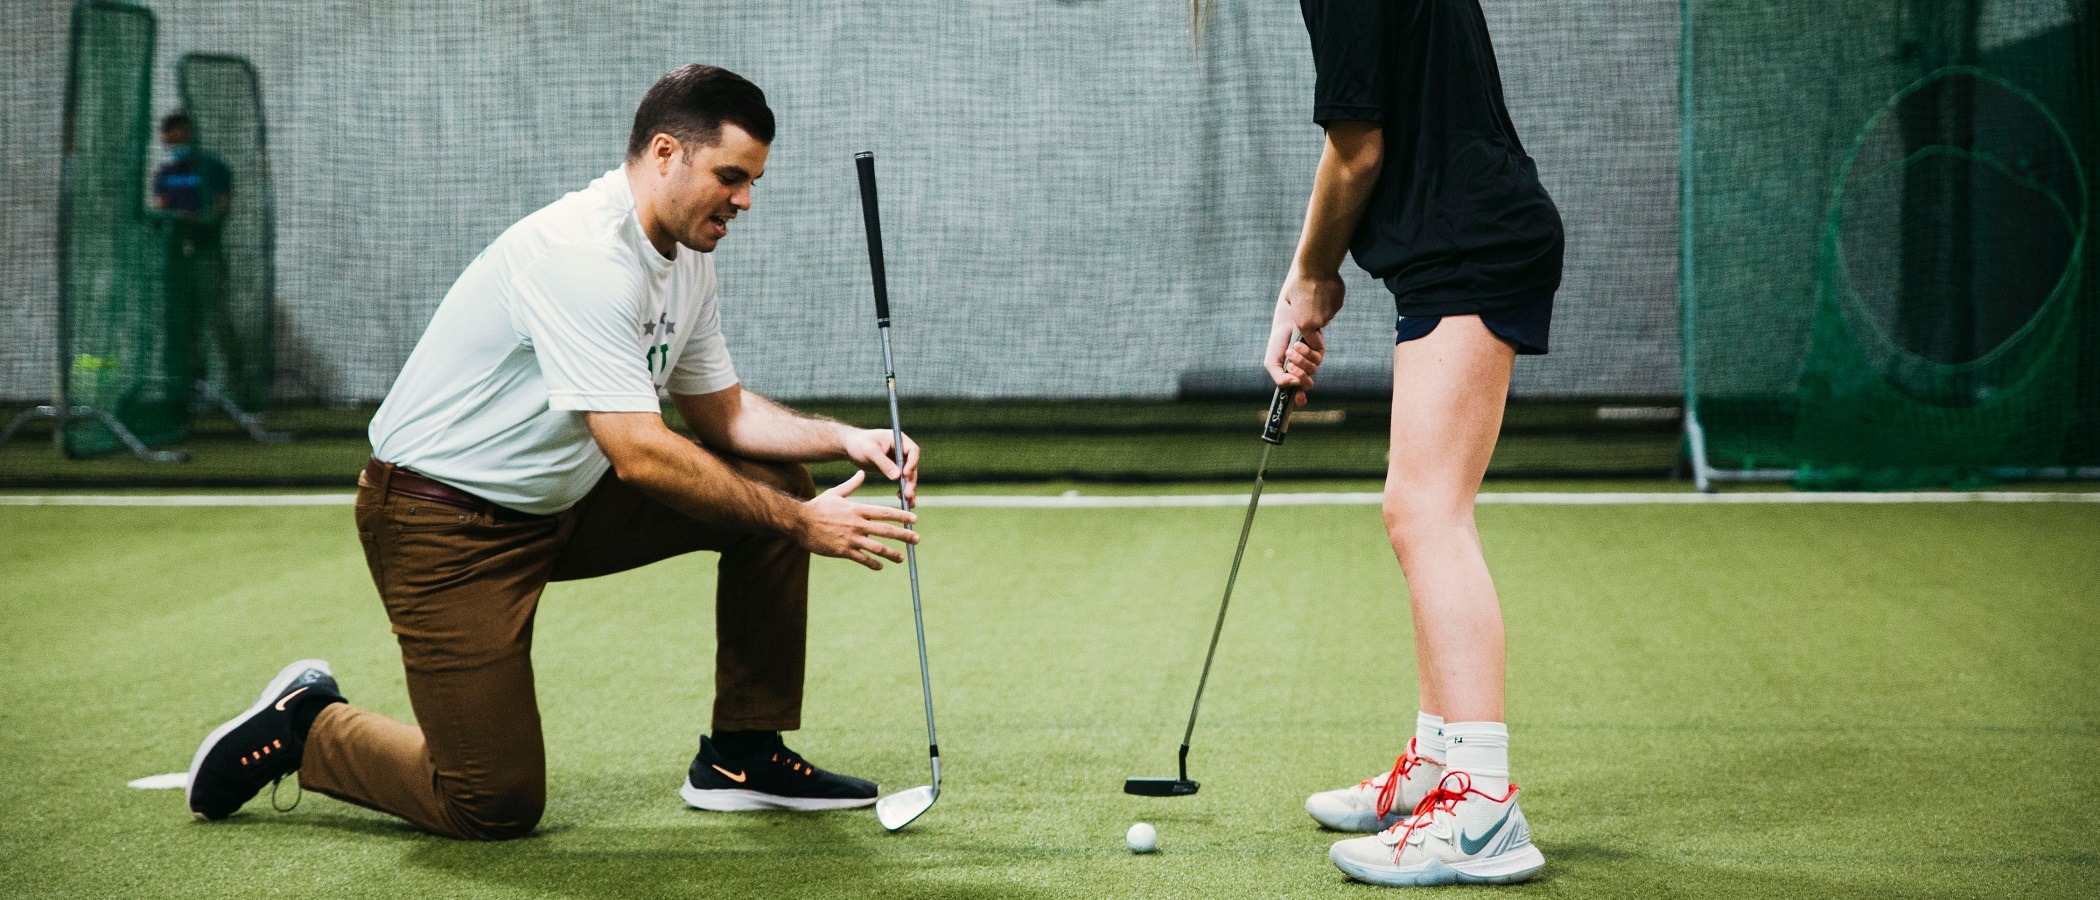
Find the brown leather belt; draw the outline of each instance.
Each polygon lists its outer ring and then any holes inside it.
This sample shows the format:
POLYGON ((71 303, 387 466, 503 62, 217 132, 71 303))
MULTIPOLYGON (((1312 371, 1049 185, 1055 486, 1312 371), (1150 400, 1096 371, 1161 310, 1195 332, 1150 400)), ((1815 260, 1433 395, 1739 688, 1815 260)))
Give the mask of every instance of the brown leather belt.
POLYGON ((507 508, 467 492, 420 475, 412 471, 369 457, 359 481, 379 489, 382 495, 391 494, 445 504, 473 511, 487 511, 499 518, 525 519, 541 517, 507 508))

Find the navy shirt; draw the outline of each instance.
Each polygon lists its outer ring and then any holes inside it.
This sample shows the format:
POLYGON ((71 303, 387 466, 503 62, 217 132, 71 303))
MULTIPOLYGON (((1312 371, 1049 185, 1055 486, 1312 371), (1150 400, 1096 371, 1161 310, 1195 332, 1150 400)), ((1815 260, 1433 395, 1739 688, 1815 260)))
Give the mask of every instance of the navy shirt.
POLYGON ((230 190, 230 170, 213 155, 185 146, 175 152, 172 159, 158 168, 153 176, 152 191, 164 210, 171 213, 208 214, 217 212, 211 206, 230 190))
POLYGON ((1507 309, 1551 298, 1561 281, 1563 245, 1561 220, 1509 118, 1484 15, 1477 0, 1301 0, 1316 67, 1314 118, 1322 126, 1341 121, 1376 122, 1383 130, 1384 164, 1349 247, 1357 263, 1392 289, 1402 315, 1459 315, 1507 309))

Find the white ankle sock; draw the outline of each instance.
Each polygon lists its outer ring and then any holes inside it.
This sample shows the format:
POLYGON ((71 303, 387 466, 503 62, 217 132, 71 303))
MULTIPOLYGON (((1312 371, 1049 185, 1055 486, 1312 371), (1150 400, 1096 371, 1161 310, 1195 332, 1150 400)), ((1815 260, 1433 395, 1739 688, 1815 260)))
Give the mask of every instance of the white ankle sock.
POLYGON ((1501 797, 1507 792, 1509 783, 1508 734, 1506 724, 1498 722, 1454 722, 1445 724, 1443 731, 1448 748, 1446 757, 1448 770, 1468 772, 1474 788, 1492 797, 1501 797))
POLYGON ((1441 716, 1418 711, 1415 741, 1415 750, 1418 756, 1439 765, 1445 764, 1447 746, 1444 731, 1445 722, 1441 716))

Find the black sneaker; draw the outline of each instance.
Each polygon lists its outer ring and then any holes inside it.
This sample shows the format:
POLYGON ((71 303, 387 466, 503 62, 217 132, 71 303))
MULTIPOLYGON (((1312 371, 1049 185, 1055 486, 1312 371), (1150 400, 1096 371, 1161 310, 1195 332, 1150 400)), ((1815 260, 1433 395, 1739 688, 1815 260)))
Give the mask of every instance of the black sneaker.
POLYGON ((700 748, 679 795, 692 807, 714 811, 783 810, 824 810, 871 806, 878 796, 877 786, 872 782, 821 770, 783 744, 744 759, 732 760, 723 756, 708 737, 702 736, 700 748))
POLYGON ((310 659, 296 662, 282 669, 248 710, 212 731, 200 746, 189 769, 188 806, 199 821, 219 820, 231 815, 265 787, 299 769, 304 744, 293 725, 292 701, 325 698, 342 699, 326 660, 310 659))

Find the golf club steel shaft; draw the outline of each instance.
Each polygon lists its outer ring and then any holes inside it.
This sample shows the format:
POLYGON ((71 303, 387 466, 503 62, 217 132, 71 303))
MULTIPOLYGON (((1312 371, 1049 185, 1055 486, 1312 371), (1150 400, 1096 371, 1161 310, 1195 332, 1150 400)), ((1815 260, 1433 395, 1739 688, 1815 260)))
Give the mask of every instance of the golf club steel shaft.
POLYGON ((1182 777, 1186 779, 1186 760, 1203 695, 1231 598, 1264 485, 1266 466, 1275 445, 1265 442, 1248 506, 1244 516, 1233 561, 1200 676, 1180 752, 1181 757, 1182 777))
MULTIPOLYGON (((893 436, 893 453, 899 470, 898 493, 900 508, 910 510, 903 473, 905 457, 890 331, 891 326, 880 230, 873 153, 864 151, 855 155, 868 243, 872 282, 882 343, 886 385, 893 436)), ((938 792, 940 764, 932 701, 915 546, 908 542, 905 547, 913 610, 934 790, 938 792)))
MULTIPOLYGON (((922 689, 929 740, 929 752, 938 773, 938 753, 921 605, 919 578, 916 563, 915 544, 906 543, 905 547, 922 681, 922 689)), ((893 431, 893 450, 900 475, 898 482, 898 497, 901 510, 910 510, 910 504, 906 494, 906 483, 902 475, 905 464, 904 444, 892 357, 889 325, 881 327, 889 408, 893 431)))
MULTIPOLYGON (((1187 759, 1203 696, 1248 540, 1265 483, 1266 468, 1274 447, 1282 443, 1287 432, 1288 419, 1298 392, 1279 385, 1272 396, 1262 435, 1263 447, 1247 509, 1244 516, 1234 556, 1192 704, 1190 714, 1178 755, 1179 778, 1187 781, 1187 759)), ((1300 331, 1294 328, 1285 350, 1299 343, 1300 331)))

